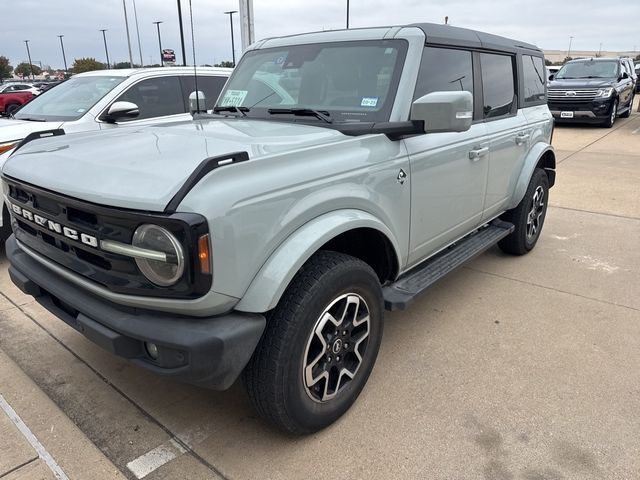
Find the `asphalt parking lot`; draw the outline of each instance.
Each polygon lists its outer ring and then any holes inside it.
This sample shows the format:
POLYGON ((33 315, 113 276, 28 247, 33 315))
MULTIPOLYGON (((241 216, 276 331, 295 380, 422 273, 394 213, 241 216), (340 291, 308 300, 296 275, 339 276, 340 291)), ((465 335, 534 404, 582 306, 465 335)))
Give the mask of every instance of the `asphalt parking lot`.
MULTIPOLYGON (((110 355, 52 316, 10 284, 3 255, 0 267, 0 393, 69 478, 123 478, 174 479, 178 478, 269 479, 335 478, 348 479, 492 479, 496 480, 631 479, 640 478, 640 178, 640 114, 634 112, 630 119, 618 119, 612 130, 588 126, 557 126, 553 141, 558 154, 557 184, 551 191, 550 205, 542 237, 533 253, 519 258, 505 256, 496 247, 443 280, 405 312, 387 314, 382 348, 375 369, 361 397, 345 417, 327 429, 310 437, 292 438, 273 430, 255 415, 239 383, 227 392, 213 392, 165 380, 110 355)), ((26 456, 18 432, 0 411, 0 478, 55 478, 36 455, 26 456)))

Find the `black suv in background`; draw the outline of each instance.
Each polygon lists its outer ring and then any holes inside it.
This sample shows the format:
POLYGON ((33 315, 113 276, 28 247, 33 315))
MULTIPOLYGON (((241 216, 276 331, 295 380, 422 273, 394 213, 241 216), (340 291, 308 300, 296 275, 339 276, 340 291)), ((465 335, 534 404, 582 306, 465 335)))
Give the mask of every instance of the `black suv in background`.
POLYGON ((634 84, 621 58, 592 58, 568 61, 555 75, 550 76, 550 83, 548 87, 548 106, 557 122, 569 121, 599 123, 606 127, 611 127, 614 123, 617 116, 628 117, 632 109, 634 90, 634 84))

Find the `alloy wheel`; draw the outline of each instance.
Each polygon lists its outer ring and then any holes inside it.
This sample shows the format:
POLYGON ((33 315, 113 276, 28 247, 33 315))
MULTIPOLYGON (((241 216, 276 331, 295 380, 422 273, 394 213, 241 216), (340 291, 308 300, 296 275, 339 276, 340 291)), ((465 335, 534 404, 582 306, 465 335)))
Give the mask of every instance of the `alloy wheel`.
POLYGON ((527 217, 527 227, 526 231, 527 239, 530 241, 538 235, 541 225, 541 217, 544 212, 544 202, 545 192, 543 187, 539 185, 534 192, 532 199, 531 209, 530 210, 527 217))

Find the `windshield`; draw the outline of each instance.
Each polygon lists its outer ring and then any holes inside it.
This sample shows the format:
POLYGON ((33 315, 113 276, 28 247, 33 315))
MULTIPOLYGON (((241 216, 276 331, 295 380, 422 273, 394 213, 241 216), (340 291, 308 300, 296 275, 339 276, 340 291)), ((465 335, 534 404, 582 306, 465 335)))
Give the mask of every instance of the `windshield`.
POLYGON ((126 78, 122 76, 88 76, 84 77, 74 77, 41 94, 25 105, 13 116, 17 119, 47 121, 72 121, 80 118, 103 97, 126 78))
POLYGON ((559 79, 584 78, 613 78, 618 76, 618 61, 584 61, 582 62, 574 62, 565 64, 554 78, 559 79))
MULTIPOLYGON (((374 40, 298 45, 251 51, 244 55, 221 95, 216 107, 230 110, 239 106, 247 116, 283 119, 283 109, 308 109, 322 112, 333 122, 371 122, 388 121, 407 47, 405 40, 374 40)), ((305 117, 304 121, 323 121, 318 116, 310 115, 305 117)))

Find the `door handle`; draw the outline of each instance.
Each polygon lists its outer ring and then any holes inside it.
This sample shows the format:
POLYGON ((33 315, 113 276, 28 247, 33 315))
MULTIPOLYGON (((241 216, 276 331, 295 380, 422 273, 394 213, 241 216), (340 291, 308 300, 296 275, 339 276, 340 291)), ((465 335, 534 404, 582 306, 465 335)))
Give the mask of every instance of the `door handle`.
POLYGON ((522 145, 526 143, 529 139, 530 138, 530 134, 520 134, 515 137, 515 141, 517 145, 522 145))
POLYGON ((489 147, 483 147, 481 148, 474 149, 470 151, 469 152, 469 159, 476 161, 480 159, 482 157, 488 154, 489 150, 489 147))

